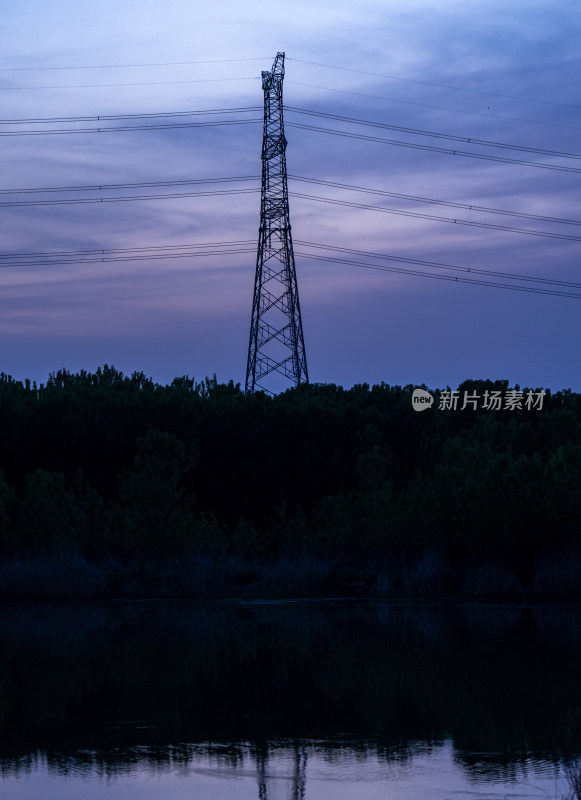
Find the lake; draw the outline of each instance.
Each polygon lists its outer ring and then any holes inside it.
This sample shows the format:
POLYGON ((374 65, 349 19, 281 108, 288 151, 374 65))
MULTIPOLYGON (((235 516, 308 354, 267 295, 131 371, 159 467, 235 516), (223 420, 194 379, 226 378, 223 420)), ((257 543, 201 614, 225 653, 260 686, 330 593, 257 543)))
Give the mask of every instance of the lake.
POLYGON ((329 600, 281 602, 121 602, 61 605, 13 604, 0 607, 0 796, 17 800, 77 798, 161 799, 320 800, 447 800, 467 798, 563 798, 569 789, 562 768, 581 756, 581 607, 518 606, 329 600))

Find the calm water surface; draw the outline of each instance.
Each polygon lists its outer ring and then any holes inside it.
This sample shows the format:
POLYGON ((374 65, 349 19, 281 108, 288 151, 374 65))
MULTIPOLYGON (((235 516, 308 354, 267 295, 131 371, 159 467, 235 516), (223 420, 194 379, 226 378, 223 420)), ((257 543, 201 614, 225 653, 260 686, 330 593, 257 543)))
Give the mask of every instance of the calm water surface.
POLYGON ((443 800, 457 798, 562 798, 567 790, 562 764, 581 755, 581 608, 559 608, 380 603, 362 601, 313 603, 121 603, 69 606, 12 605, 0 608, 0 798, 23 800, 59 798, 169 800, 188 798, 259 800, 392 800, 443 800))

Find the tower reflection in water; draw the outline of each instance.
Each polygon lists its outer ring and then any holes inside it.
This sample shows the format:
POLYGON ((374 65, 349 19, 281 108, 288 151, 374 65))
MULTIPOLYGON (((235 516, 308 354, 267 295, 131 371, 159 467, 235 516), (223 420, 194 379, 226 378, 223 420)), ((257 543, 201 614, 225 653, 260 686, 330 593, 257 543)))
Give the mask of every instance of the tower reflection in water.
POLYGON ((258 800, 280 800, 304 800, 306 788, 306 776, 307 754, 306 749, 301 744, 296 744, 293 749, 292 759, 284 759, 282 770, 275 768, 274 763, 269 757, 268 745, 265 743, 254 748, 253 755, 256 761, 258 790, 258 800))

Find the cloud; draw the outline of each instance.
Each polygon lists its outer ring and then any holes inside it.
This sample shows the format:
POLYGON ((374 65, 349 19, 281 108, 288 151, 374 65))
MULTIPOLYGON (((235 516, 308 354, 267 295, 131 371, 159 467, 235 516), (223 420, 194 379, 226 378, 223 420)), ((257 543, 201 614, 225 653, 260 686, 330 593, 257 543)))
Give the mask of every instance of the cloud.
MULTIPOLYGON (((28 1, 9 4, 4 14, 11 31, 0 65, 34 67, 166 64, 88 70, 0 71, 1 87, 104 84, 96 88, 3 90, 4 119, 161 112, 262 105, 260 71, 269 69, 277 49, 287 51, 285 97, 287 105, 433 132, 577 153, 580 122, 576 84, 580 19, 575 3, 513 2, 395 2, 270 4, 193 6, 180 0, 131 2, 78 7, 68 0, 43 5, 28 1)), ((574 384, 575 347, 581 332, 577 302, 310 260, 300 255, 306 248, 294 244, 312 380, 453 383, 455 378, 512 376, 539 385, 574 384)), ((125 262, 0 270, 0 328, 17 343, 5 353, 3 370, 40 379, 36 370, 104 358, 118 351, 125 365, 168 377, 167 370, 201 373, 190 364, 195 356, 203 373, 241 378, 244 373, 255 257, 250 253, 203 259, 125 262)), ((341 137, 292 127, 293 121, 453 150, 460 149, 576 167, 577 160, 505 150, 297 115, 286 111, 289 173, 420 197, 575 220, 579 175, 341 137)), ((579 242, 542 238, 296 198, 297 193, 445 217, 578 235, 579 226, 507 217, 290 181, 291 224, 295 241, 311 241, 469 267, 576 280, 579 242)), ((134 183, 260 174, 261 123, 240 127, 2 138, 2 181, 4 189, 134 183)), ((243 239, 257 241, 259 194, 77 205, 0 207, 3 253, 129 248, 243 239)), ((17 200, 116 195, 87 191, 11 196, 17 200)), ((122 194, 171 193, 174 189, 126 189, 122 194)))

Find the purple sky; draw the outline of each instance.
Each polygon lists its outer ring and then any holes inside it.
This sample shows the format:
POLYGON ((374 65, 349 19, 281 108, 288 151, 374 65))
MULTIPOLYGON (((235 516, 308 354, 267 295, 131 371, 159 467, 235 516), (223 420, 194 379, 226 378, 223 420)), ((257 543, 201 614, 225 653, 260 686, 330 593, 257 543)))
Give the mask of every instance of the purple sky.
POLYGON ((173 127, 143 131, 2 136, 0 203, 189 193, 215 189, 255 189, 249 193, 125 202, 0 206, 0 297, 1 371, 41 381, 59 367, 93 370, 107 362, 128 373, 140 369, 164 384, 179 374, 244 382, 259 220, 259 181, 205 185, 9 194, 5 190, 145 183, 260 175, 261 123, 204 128, 174 126, 210 117, 71 122, 67 118, 257 107, 258 111, 225 115, 224 120, 260 119, 262 112, 261 70, 269 70, 277 51, 286 51, 285 101, 288 173, 292 175, 452 203, 500 209, 526 215, 515 217, 289 180, 292 226, 310 380, 352 385, 357 382, 454 386, 466 378, 505 378, 521 385, 581 390, 578 349, 581 336, 580 210, 581 160, 530 151, 537 149, 579 154, 581 13, 577 2, 456 2, 270 3, 110 2, 80 5, 69 0, 5 0, 0 28, 0 133, 169 122, 173 127), (473 285, 308 259, 303 241, 514 275, 578 283, 569 287, 391 261, 366 263, 577 294, 573 298, 473 285), (83 263, 15 265, 17 254, 196 245, 224 241, 249 242, 228 255, 83 263), (307 116, 289 110, 299 108, 454 136, 511 144, 527 149, 511 150, 307 116), (564 171, 409 148, 301 129, 291 122, 431 147, 569 168, 564 171), (298 193, 438 217, 553 234, 537 236, 300 199, 298 193), (63 122, 8 124, 6 120, 35 120, 58 117, 63 122))

